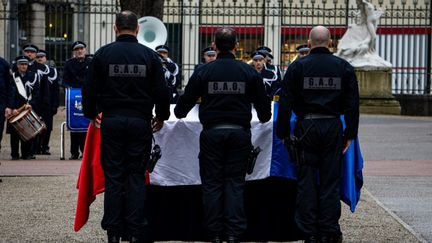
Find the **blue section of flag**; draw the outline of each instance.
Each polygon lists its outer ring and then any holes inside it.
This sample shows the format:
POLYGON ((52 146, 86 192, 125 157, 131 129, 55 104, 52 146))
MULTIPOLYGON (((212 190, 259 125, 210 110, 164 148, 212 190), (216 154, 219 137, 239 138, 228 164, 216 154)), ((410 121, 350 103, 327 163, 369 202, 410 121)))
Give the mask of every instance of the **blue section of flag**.
POLYGON ((66 88, 66 124, 67 128, 71 131, 78 132, 86 132, 89 124, 89 119, 85 118, 82 109, 82 97, 80 88, 66 88))
MULTIPOLYGON (((357 137, 352 143, 343 158, 342 173, 342 177, 340 191, 341 200, 349 206, 351 211, 354 212, 357 204, 360 198, 361 190, 363 183, 362 168, 363 170, 363 159, 361 154, 359 142, 357 137)), ((295 165, 289 157, 287 150, 280 139, 276 137, 275 129, 273 129, 273 137, 272 160, 270 170, 270 176, 283 177, 290 179, 296 179, 296 169, 295 165)), ((278 112, 278 103, 274 102, 274 118, 273 123, 275 127, 278 112)), ((296 119, 294 112, 291 117, 291 132, 293 132, 296 119)), ((345 129, 344 117, 341 116, 341 120, 345 129)))

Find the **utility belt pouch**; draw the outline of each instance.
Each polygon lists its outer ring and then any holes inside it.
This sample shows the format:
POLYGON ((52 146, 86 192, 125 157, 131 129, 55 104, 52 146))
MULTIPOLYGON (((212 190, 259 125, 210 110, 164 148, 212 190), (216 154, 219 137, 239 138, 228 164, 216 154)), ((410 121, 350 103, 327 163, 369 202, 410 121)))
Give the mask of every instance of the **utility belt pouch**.
POLYGON ((246 171, 248 175, 252 174, 255 166, 256 160, 259 154, 262 150, 259 146, 255 148, 253 146, 250 153, 247 164, 247 171, 246 171))

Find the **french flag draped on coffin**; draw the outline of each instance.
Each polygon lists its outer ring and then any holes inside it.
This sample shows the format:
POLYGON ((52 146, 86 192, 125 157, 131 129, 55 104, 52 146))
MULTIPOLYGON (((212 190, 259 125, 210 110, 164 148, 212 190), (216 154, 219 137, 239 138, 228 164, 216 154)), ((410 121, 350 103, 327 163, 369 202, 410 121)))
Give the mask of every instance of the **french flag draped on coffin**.
MULTIPOLYGON (((199 137, 202 127, 198 119, 198 105, 184 119, 178 120, 173 115, 166 121, 162 130, 155 134, 155 140, 162 150, 162 157, 158 162, 154 170, 148 177, 148 214, 151 236, 153 240, 176 240, 191 241, 204 240, 206 236, 203 225, 203 221, 198 158, 199 148, 199 137)), ((274 133, 274 124, 277 114, 277 103, 273 103, 273 119, 269 122, 263 124, 259 122, 254 111, 251 124, 252 143, 255 147, 259 146, 262 150, 257 159, 253 173, 247 176, 247 183, 245 191, 245 204, 248 221, 248 227, 244 240, 249 241, 286 241, 299 239, 294 220, 294 213, 296 190, 296 174, 295 165, 289 160, 287 150, 274 133)), ((98 150, 100 141, 96 128, 90 125, 78 183, 78 200, 74 228, 76 232, 85 224, 88 218, 90 205, 98 193, 103 192, 103 172, 100 163, 98 150)), ((343 168, 343 178, 341 188, 341 199, 354 211, 360 196, 360 190, 363 182, 362 175, 363 162, 358 141, 355 140, 344 157, 343 168)))

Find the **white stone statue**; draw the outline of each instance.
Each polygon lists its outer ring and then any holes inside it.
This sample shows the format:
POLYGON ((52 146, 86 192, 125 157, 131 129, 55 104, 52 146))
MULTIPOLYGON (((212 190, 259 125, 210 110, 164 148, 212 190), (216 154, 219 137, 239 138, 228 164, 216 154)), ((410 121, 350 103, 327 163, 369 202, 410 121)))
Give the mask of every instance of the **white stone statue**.
POLYGON ((379 18, 380 18, 384 11, 380 9, 375 9, 374 5, 366 0, 356 0, 359 11, 355 16, 355 23, 349 25, 347 31, 339 42, 336 55, 350 62, 354 67, 375 68, 381 68, 379 67, 387 68, 392 66, 391 63, 386 61, 377 54, 375 49, 376 33, 379 18))

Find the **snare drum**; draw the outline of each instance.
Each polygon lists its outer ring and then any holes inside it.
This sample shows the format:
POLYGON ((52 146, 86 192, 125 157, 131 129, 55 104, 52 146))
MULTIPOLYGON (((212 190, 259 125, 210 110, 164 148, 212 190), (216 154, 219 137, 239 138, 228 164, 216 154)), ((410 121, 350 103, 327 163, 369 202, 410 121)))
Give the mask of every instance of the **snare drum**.
POLYGON ((38 116, 34 111, 28 110, 23 110, 17 115, 9 119, 9 122, 14 128, 17 132, 23 141, 28 141, 33 138, 47 128, 44 122, 40 120, 38 116))

